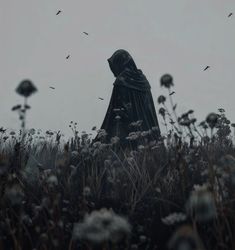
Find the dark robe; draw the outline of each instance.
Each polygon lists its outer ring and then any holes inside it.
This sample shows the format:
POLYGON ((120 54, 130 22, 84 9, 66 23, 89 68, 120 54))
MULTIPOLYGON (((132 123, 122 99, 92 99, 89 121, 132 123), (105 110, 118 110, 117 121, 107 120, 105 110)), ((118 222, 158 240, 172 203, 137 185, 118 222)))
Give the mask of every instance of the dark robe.
POLYGON ((116 78, 107 112, 101 127, 101 129, 104 129, 107 133, 106 141, 109 142, 112 137, 118 136, 124 146, 127 142, 127 138, 130 133, 137 130, 144 131, 151 131, 151 139, 158 139, 160 135, 160 131, 156 113, 149 83, 145 76, 140 69, 137 69, 134 61, 128 52, 124 50, 117 50, 108 61, 111 70, 116 78), (134 123, 138 121, 142 124, 136 127, 134 123))

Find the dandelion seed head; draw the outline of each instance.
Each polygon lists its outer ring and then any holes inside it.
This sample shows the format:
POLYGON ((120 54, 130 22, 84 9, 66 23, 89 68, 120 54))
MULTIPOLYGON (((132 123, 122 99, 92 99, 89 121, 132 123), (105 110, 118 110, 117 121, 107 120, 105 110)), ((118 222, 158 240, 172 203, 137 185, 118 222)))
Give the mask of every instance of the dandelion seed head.
POLYGON ((16 91, 18 94, 23 96, 27 98, 28 97, 30 96, 37 91, 37 89, 34 85, 30 80, 25 80, 21 82, 17 88, 16 91))
POLYGON ((165 74, 161 77, 160 82, 161 87, 169 88, 173 86, 174 86, 173 81, 173 77, 169 74, 165 74))
POLYGON ((160 104, 164 104, 166 100, 166 97, 162 95, 161 94, 158 98, 158 103, 160 104))
POLYGON ((216 125, 218 121, 218 115, 215 113, 211 113, 207 115, 209 116, 206 117, 206 121, 211 129, 213 129, 216 125))

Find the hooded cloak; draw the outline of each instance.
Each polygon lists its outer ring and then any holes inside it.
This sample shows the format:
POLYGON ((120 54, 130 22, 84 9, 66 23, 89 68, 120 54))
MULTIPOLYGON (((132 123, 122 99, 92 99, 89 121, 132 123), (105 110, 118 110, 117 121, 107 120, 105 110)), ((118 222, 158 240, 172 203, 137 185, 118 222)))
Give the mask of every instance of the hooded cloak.
POLYGON ((109 105, 103 122, 101 128, 107 132, 106 140, 109 141, 113 137, 118 136, 122 144, 126 143, 128 135, 135 130, 146 131, 151 131, 151 137, 157 139, 160 135, 160 131, 156 113, 152 96, 150 84, 141 70, 137 68, 133 59, 127 51, 121 49, 116 51, 108 60, 110 68, 116 78, 113 89, 109 105), (142 125, 137 128, 136 126, 132 126, 137 122, 142 125))

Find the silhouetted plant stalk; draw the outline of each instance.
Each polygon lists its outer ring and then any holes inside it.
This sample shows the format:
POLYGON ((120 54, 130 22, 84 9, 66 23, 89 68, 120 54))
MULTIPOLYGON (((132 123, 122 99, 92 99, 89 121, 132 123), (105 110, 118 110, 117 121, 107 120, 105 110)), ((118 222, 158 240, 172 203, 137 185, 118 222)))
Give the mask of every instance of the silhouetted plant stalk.
POLYGON ((231 125, 233 128, 233 142, 235 146, 235 123, 232 123, 231 125))
POLYGON ((175 92, 171 90, 171 86, 172 88, 174 85, 173 81, 173 77, 169 74, 166 74, 161 77, 160 82, 161 87, 164 87, 168 89, 169 97, 171 105, 172 110, 175 117, 175 120, 178 124, 178 128, 175 127, 177 126, 174 126, 176 130, 178 133, 182 133, 182 131, 178 121, 178 117, 176 111, 177 104, 174 104, 172 96, 175 92))
POLYGON ((21 120, 21 127, 20 152, 20 158, 21 160, 20 165, 22 169, 22 167, 25 161, 25 155, 24 151, 26 132, 26 119, 27 109, 28 111, 31 107, 27 104, 27 100, 33 93, 37 92, 37 88, 34 85, 30 80, 23 80, 18 86, 16 89, 16 92, 20 95, 24 97, 24 101, 23 106, 19 104, 19 105, 14 106, 12 109, 12 111, 18 111, 20 122, 21 120))

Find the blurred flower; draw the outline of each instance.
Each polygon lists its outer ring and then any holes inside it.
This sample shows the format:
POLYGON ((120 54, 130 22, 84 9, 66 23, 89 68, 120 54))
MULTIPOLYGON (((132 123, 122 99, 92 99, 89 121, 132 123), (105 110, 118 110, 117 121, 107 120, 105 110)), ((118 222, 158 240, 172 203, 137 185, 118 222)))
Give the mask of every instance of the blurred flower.
POLYGON ((28 131, 28 132, 30 135, 34 135, 36 132, 37 131, 33 128, 28 131))
POLYGON ((142 137, 148 137, 146 136, 151 135, 151 130, 147 130, 149 131, 142 131, 141 134, 142 137))
POLYGON ((173 83, 173 79, 171 75, 170 74, 166 74, 162 76, 160 80, 161 87, 164 87, 169 88, 173 86, 174 85, 173 83))
POLYGON ((21 219, 21 220, 24 224, 28 226, 32 226, 33 224, 32 219, 28 216, 30 215, 24 214, 22 214, 21 219))
POLYGON ((52 175, 48 177, 47 182, 49 186, 49 187, 53 187, 58 185, 58 180, 56 176, 54 175, 52 175))
POLYGON ((135 159, 132 157, 127 157, 127 159, 126 159, 128 163, 128 164, 133 165, 135 164, 135 159))
POLYGON ((140 151, 145 149, 145 146, 143 145, 139 145, 138 147, 138 151, 139 149, 140 151))
POLYGON ((93 146, 95 148, 99 148, 100 147, 102 143, 99 141, 98 141, 94 143, 93 146))
POLYGON ((159 127, 155 126, 153 128, 152 126, 152 131, 159 131, 159 127))
POLYGON ((131 250, 138 250, 138 245, 136 244, 132 244, 131 246, 131 250))
POLYGON ((90 214, 85 216, 83 223, 77 223, 74 225, 73 236, 76 239, 82 239, 94 244, 98 244, 109 241, 116 242, 121 241, 122 237, 129 234, 131 230, 129 223, 123 218, 117 215, 113 212, 106 209, 102 209, 99 211, 94 211, 90 214))
POLYGON ((213 129, 215 126, 218 120, 218 115, 215 113, 211 113, 206 117, 206 121, 211 129, 213 129))
POLYGON ((34 85, 30 80, 25 80, 21 82, 17 88, 16 91, 19 95, 21 95, 25 97, 29 97, 30 96, 37 91, 37 89, 34 85))
POLYGON ((46 233, 42 233, 40 236, 40 238, 39 238, 42 243, 46 243, 47 242, 49 238, 47 234, 46 233))
POLYGON ((121 109, 117 108, 113 109, 113 111, 117 113, 121 111, 121 109))
POLYGON ((194 184, 193 189, 193 190, 198 192, 203 191, 207 191, 208 189, 208 185, 209 184, 205 183, 201 185, 197 184, 194 184))
POLYGON ((162 95, 161 94, 158 98, 158 103, 160 104, 164 104, 166 100, 166 97, 162 95))
POLYGON ((181 116, 181 119, 189 119, 189 115, 187 111, 185 114, 184 112, 181 116))
POLYGON ((2 126, 0 129, 0 133, 4 134, 6 132, 6 128, 5 130, 2 126))
POLYGON ((96 132, 98 133, 97 137, 100 138, 105 138, 107 136, 107 132, 103 129, 100 129, 96 132))
POLYGON ((183 225, 174 233, 170 240, 168 244, 169 249, 180 250, 198 250, 202 249, 201 246, 198 236, 196 235, 190 225, 183 225))
POLYGON ((191 124, 191 120, 187 118, 184 119, 180 121, 180 125, 189 127, 191 124))
POLYGON ((122 118, 118 115, 116 116, 115 117, 116 120, 120 120, 122 118))
POLYGON ((222 108, 220 108, 217 110, 221 113, 224 113, 226 111, 222 108))
POLYGON ((80 155, 79 154, 78 152, 74 150, 74 151, 71 152, 71 156, 72 158, 76 158, 80 155))
POLYGON ((10 137, 6 136, 4 137, 3 138, 4 142, 10 137))
POLYGON ((186 220, 186 215, 182 213, 173 213, 171 214, 166 217, 161 219, 162 222, 167 225, 173 225, 175 224, 186 220))
POLYGON ((128 137, 125 138, 128 140, 137 140, 140 136, 141 132, 139 131, 137 132, 133 132, 129 133, 128 137))
POLYGON ((190 215, 195 217, 196 220, 202 222, 210 220, 215 218, 217 214, 216 211, 216 207, 214 199, 211 193, 208 191, 204 189, 198 189, 200 190, 193 191, 186 205, 187 210, 190 215))
POLYGON ((144 235, 140 235, 139 239, 141 243, 143 243, 147 241, 147 237, 144 235))
POLYGON ((165 112, 166 112, 164 108, 162 106, 159 110, 159 114, 162 115, 163 118, 165 118, 165 112))
POLYGON ((91 191, 90 187, 86 186, 85 188, 84 186, 83 192, 83 196, 86 197, 90 196, 91 192, 91 191))
POLYGON ((111 138, 111 143, 113 144, 117 144, 120 140, 120 138, 116 136, 115 136, 111 138))
POLYGON ((20 205, 24 197, 24 194, 20 186, 15 184, 11 187, 7 187, 5 191, 5 198, 10 201, 11 204, 14 205, 20 205))
POLYGON ((194 110, 190 110, 186 113, 191 114, 195 113, 194 112, 194 110))
POLYGON ((142 125, 143 121, 144 120, 138 120, 138 121, 130 123, 130 126, 135 127, 140 127, 142 125))

